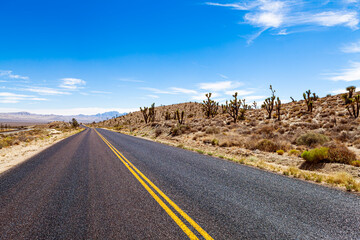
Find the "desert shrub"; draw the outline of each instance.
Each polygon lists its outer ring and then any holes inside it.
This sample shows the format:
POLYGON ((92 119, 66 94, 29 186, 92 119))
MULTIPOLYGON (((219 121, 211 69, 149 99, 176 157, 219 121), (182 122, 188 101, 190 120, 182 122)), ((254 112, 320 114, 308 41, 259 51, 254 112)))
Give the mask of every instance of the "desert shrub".
POLYGON ((317 163, 326 160, 328 157, 328 152, 329 148, 325 147, 320 147, 322 148, 316 148, 308 151, 304 151, 300 156, 308 162, 317 163))
POLYGON ((182 132, 179 126, 176 126, 172 127, 170 131, 172 136, 178 136, 182 134, 182 132))
POLYGON ((334 162, 341 163, 349 164, 353 161, 356 160, 356 154, 348 149, 345 145, 340 144, 335 146, 329 147, 328 152, 328 159, 330 162, 334 162))
POLYGON ((162 129, 161 128, 157 128, 155 131, 155 136, 157 137, 161 135, 162 133, 162 129))
POLYGON ((257 130, 257 133, 263 135, 265 137, 269 137, 267 138, 273 137, 275 131, 276 131, 274 127, 275 126, 270 125, 267 125, 263 126, 257 130))
POLYGON ((300 145, 313 146, 317 145, 318 144, 323 144, 329 141, 329 138, 326 136, 322 134, 313 132, 309 132, 299 136, 296 140, 296 144, 300 145))
POLYGON ((360 167, 360 160, 354 160, 356 161, 352 161, 350 164, 353 166, 360 167))
POLYGON ((288 153, 290 156, 294 155, 295 156, 299 156, 300 155, 300 151, 299 151, 295 149, 291 149, 288 153))
POLYGON ((275 152, 279 155, 283 155, 284 154, 284 150, 280 150, 282 149, 278 150, 275 152))
POLYGON ((219 145, 219 140, 214 138, 213 140, 212 138, 211 144, 214 145, 219 145))
POLYGON ((220 133, 220 129, 216 127, 207 127, 205 131, 205 133, 210 134, 219 134, 220 133))
POLYGON ((276 144, 276 143, 272 141, 267 139, 262 139, 264 140, 260 140, 256 145, 256 149, 258 149, 262 151, 271 152, 275 152, 280 149, 279 148, 278 144, 276 144))

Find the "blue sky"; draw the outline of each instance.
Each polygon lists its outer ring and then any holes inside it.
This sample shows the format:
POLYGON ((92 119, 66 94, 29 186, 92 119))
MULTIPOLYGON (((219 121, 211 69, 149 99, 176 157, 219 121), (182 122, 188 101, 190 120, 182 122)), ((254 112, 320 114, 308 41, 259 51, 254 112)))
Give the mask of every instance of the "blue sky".
POLYGON ((305 90, 310 89, 322 96, 339 93, 347 86, 354 85, 360 88, 360 39, 359 20, 360 2, 355 0, 320 1, 288 0, 216 1, 183 0, 163 1, 25 1, 14 0, 1 2, 0 26, 1 30, 0 45, 0 112, 27 111, 35 113, 74 114, 91 114, 112 110, 124 112, 137 110, 141 106, 179 103, 186 101, 202 101, 206 92, 213 92, 215 99, 221 101, 228 100, 235 91, 249 102, 260 102, 270 94, 268 87, 271 83, 283 101, 289 101, 291 96, 299 100, 305 90))

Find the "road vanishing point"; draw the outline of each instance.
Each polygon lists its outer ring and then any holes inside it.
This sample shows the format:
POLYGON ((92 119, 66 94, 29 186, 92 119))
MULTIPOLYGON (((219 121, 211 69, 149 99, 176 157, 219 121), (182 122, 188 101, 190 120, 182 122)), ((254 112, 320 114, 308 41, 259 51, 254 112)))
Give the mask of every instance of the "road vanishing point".
POLYGON ((360 197, 353 194, 268 172, 247 166, 134 137, 102 129, 87 129, 54 145, 12 169, 0 175, 0 239, 249 239, 360 239, 360 197))

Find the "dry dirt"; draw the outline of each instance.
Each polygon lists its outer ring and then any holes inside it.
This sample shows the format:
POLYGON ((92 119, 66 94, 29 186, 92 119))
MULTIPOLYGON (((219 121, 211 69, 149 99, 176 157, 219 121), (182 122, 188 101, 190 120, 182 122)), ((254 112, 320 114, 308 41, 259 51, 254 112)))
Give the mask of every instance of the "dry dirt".
POLYGON ((74 134, 79 132, 79 130, 75 130, 64 132, 58 131, 54 129, 49 129, 50 136, 42 140, 38 139, 34 141, 28 142, 22 142, 18 145, 14 145, 9 147, 5 147, 0 150, 0 174, 17 165, 25 161, 35 155, 54 144, 74 134))

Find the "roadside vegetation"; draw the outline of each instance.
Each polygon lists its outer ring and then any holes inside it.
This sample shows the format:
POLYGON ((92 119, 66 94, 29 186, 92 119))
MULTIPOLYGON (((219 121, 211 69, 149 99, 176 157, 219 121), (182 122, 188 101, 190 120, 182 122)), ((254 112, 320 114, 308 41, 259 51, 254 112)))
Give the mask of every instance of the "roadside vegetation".
POLYGON ((292 101, 288 103, 282 103, 279 98, 275 89, 271 85, 269 95, 259 109, 257 102, 248 104, 246 99, 239 99, 237 92, 225 104, 221 104, 212 99, 212 93, 205 94, 203 103, 192 102, 156 107, 154 103, 149 107, 141 108, 139 112, 135 112, 116 118, 92 124, 97 127, 103 127, 124 133, 148 138, 177 146, 189 146, 197 152, 223 158, 237 159, 240 163, 249 163, 261 168, 317 182, 333 183, 344 186, 351 191, 359 191, 358 182, 360 178, 360 129, 359 124, 360 96, 354 86, 347 87, 347 94, 328 96, 321 98, 310 90, 303 91, 303 99, 296 100, 291 97, 292 101), (338 180, 343 177, 346 184, 338 180), (256 161, 248 160, 252 158, 261 159, 256 161))
MULTIPOLYGON (((40 125, 30 126, 28 130, 24 128, 20 128, 22 130, 27 130, 25 131, 16 132, 12 133, 10 132, 6 134, 0 134, 0 149, 9 147, 23 143, 29 143, 33 141, 43 140, 57 134, 64 133, 80 129, 76 119, 73 119, 70 123, 60 122, 53 122, 48 124, 44 124, 40 125)), ((9 124, 9 129, 14 130, 18 130, 19 128, 12 127, 11 128, 9 124)))

